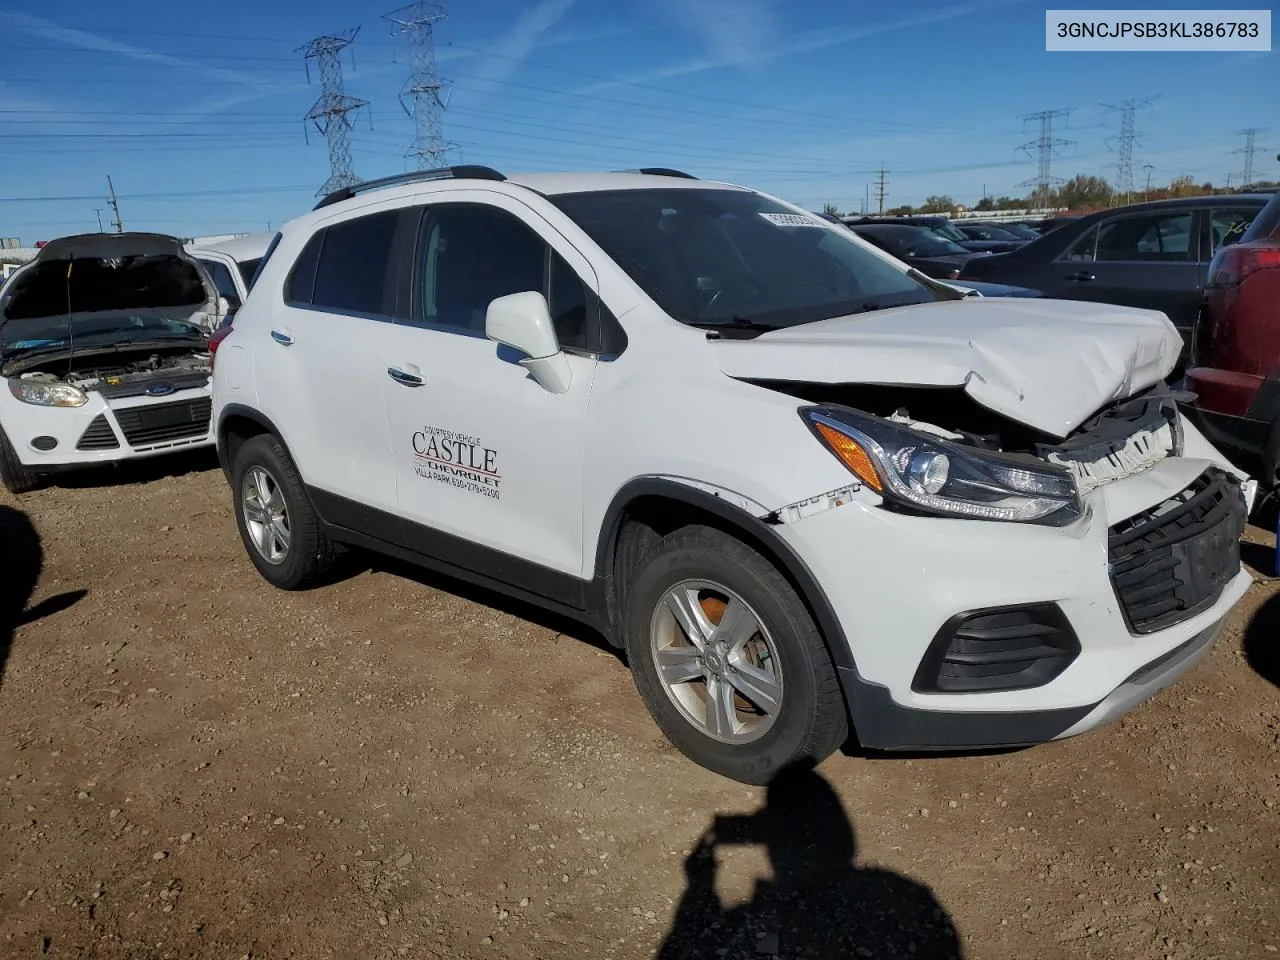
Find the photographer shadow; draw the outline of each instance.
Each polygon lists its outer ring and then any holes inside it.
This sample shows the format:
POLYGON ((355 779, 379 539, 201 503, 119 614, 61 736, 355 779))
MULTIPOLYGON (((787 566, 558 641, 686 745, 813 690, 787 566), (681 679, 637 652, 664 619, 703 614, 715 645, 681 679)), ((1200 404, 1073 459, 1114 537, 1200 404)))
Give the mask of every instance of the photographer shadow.
POLYGON ((836 792, 824 778, 809 768, 787 772, 768 787, 765 806, 750 816, 718 817, 685 863, 687 886, 672 927, 657 955, 658 960, 797 958, 832 960, 855 958, 934 960, 963 957, 953 922, 926 886, 890 871, 857 866, 855 833, 836 792), (766 847, 774 877, 758 881, 751 901, 728 909, 717 896, 715 847, 730 844, 758 844, 766 847))

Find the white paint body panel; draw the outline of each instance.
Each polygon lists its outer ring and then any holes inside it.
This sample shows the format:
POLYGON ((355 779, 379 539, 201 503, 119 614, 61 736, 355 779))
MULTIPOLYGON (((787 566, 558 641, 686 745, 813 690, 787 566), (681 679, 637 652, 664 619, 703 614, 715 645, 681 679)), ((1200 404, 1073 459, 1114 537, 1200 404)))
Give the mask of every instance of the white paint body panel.
MULTIPOLYGON (((1178 356, 1179 337, 1163 314, 1088 303, 977 299, 892 310, 812 324, 746 341, 714 341, 665 315, 599 247, 549 201, 520 187, 524 181, 550 192, 575 188, 569 175, 484 184, 442 181, 390 188, 305 215, 291 224, 235 321, 235 331, 221 349, 244 349, 254 384, 231 388, 221 352, 214 376, 215 422, 228 402, 254 405, 280 428, 306 482, 527 561, 590 581, 604 519, 619 490, 635 479, 661 477, 719 493, 759 517, 806 500, 815 503, 774 528, 813 572, 838 614, 860 673, 888 689, 897 705, 926 710, 1020 712, 1093 704, 1143 665, 1225 616, 1249 585, 1242 571, 1212 608, 1173 628, 1139 638, 1128 633, 1107 574, 1107 525, 1160 502, 1185 486, 1210 463, 1233 468, 1188 425, 1186 455, 1090 492, 1087 516, 1068 528, 908 516, 880 509, 874 492, 850 488, 851 475, 810 433, 798 416, 799 400, 741 380, 763 379, 963 386, 978 403, 1054 435, 1065 435, 1102 405, 1142 390, 1166 376, 1178 356), (281 297, 283 278, 315 229, 339 218, 408 204, 464 200, 492 203, 523 216, 594 288, 627 332, 628 346, 617 358, 574 357, 569 393, 550 395, 485 339, 457 333, 331 316, 287 307, 281 297), (1084 652, 1066 671, 1044 687, 1010 692, 920 696, 909 689, 921 655, 942 624, 959 611, 1023 602, 1058 601, 1079 634, 1084 652), (418 476, 414 437, 428 427, 457 431, 495 452, 500 497, 454 490, 418 476), (417 368, 425 386, 408 389, 385 374, 391 364, 417 368), (269 336, 283 325, 298 337, 293 347, 279 347, 269 336)), ((580 178, 579 189, 706 186, 695 181, 601 176, 580 178)))

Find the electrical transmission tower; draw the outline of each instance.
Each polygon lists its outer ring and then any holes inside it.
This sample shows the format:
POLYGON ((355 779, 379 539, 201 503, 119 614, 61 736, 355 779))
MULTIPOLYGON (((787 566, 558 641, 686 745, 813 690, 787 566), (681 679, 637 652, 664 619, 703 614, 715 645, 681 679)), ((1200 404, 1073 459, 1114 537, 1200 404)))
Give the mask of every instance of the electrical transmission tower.
POLYGON ((447 151, 454 145, 446 143, 443 137, 442 113, 447 106, 449 86, 438 76, 434 40, 434 26, 445 18, 443 0, 419 0, 383 16, 391 23, 393 35, 404 34, 408 39, 411 62, 410 77, 400 95, 401 104, 414 121, 416 137, 406 156, 417 158, 419 169, 428 169, 445 165, 447 151))
POLYGON ((882 162, 879 169, 876 187, 876 196, 879 214, 883 215, 884 211, 884 200, 887 195, 886 187, 887 181, 887 172, 882 162))
POLYGON ((351 128, 349 114, 367 105, 365 100, 349 96, 344 92, 341 58, 341 52, 352 43, 360 28, 354 28, 341 33, 319 36, 297 49, 307 62, 307 74, 310 81, 309 62, 313 59, 318 61, 322 93, 305 117, 303 122, 314 122, 317 129, 327 140, 330 162, 330 177, 316 193, 320 196, 360 182, 360 178, 353 173, 348 134, 351 128))
POLYGON ((1238 136, 1246 137, 1246 142, 1244 147, 1236 149, 1233 153, 1242 154, 1244 158, 1240 184, 1241 188, 1245 189, 1253 183, 1253 158, 1255 154, 1264 150, 1264 148, 1256 145, 1256 137, 1258 133, 1262 132, 1262 128, 1249 128, 1237 132, 1238 136))
POLYGON ((1064 109, 1042 111, 1024 116, 1024 121, 1037 120, 1040 125, 1040 136, 1036 139, 1017 148, 1030 156, 1033 147, 1037 158, 1038 168, 1037 177, 1019 184, 1019 186, 1033 186, 1033 203, 1043 206, 1048 203, 1052 187, 1062 182, 1061 178, 1056 178, 1051 175, 1051 162, 1058 148, 1069 145, 1071 141, 1053 137, 1053 121, 1059 117, 1065 119, 1071 111, 1064 109))
POLYGON ((1121 124, 1118 136, 1107 139, 1107 146, 1117 149, 1116 174, 1116 193, 1124 196, 1124 202, 1128 203, 1134 188, 1133 181, 1133 147, 1138 138, 1136 131, 1135 119, 1138 110, 1150 105, 1154 98, 1124 100, 1118 107, 1104 104, 1107 110, 1112 111, 1119 110, 1121 114, 1121 124))

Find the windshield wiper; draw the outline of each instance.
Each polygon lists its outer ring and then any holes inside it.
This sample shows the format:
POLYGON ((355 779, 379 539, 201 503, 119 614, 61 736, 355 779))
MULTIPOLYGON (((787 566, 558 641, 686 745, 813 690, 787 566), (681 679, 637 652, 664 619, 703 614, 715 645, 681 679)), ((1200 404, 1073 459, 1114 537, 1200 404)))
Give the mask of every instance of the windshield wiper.
POLYGON ((690 326, 714 332, 718 335, 731 337, 756 335, 781 329, 781 325, 766 323, 741 316, 736 315, 728 317, 688 321, 690 326))

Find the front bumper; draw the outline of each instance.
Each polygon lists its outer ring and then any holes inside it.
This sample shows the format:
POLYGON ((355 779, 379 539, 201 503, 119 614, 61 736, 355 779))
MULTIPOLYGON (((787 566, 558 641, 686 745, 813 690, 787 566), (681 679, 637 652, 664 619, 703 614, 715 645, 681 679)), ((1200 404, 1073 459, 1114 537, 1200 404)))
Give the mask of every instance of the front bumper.
POLYGON ((211 395, 208 387, 180 390, 163 397, 138 396, 109 399, 91 390, 88 401, 78 408, 56 408, 40 407, 19 401, 0 385, 0 422, 21 464, 40 474, 140 458, 211 445, 214 441, 211 425, 211 395))
POLYGON ((1131 627, 1111 579, 1108 528, 1182 492, 1215 463, 1205 459, 1169 459, 1140 475, 1113 482, 1089 495, 1090 515, 1067 528, 905 516, 856 501, 774 528, 805 562, 828 597, 849 648, 835 655, 858 738, 865 747, 888 749, 967 749, 1032 744, 1079 733, 1114 719, 1173 681, 1210 648, 1228 613, 1249 588, 1252 578, 1239 567, 1225 571, 1216 596, 1180 621, 1144 634, 1131 627), (943 692, 921 688, 917 674, 942 626, 968 611, 1055 604, 1078 639, 1079 649, 1066 667, 1046 682, 1021 688, 943 692))

